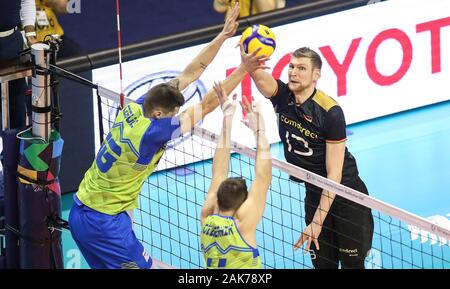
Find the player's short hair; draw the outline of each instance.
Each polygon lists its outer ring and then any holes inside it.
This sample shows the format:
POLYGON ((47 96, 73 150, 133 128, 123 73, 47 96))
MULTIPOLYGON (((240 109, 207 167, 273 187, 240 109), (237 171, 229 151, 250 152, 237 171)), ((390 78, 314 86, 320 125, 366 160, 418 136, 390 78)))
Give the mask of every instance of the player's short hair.
POLYGON ((241 205, 247 198, 248 194, 247 187, 245 180, 241 177, 230 177, 222 182, 218 189, 217 196, 219 209, 225 211, 234 210, 238 209, 241 205))
POLYGON ((314 68, 321 69, 322 65, 322 61, 320 55, 313 50, 308 47, 302 47, 294 51, 293 56, 293 57, 300 58, 304 57, 305 58, 310 58, 314 70, 314 68))
POLYGON ((147 114, 151 114, 155 108, 160 108, 166 113, 170 112, 176 107, 181 107, 185 102, 184 96, 182 94, 179 90, 169 85, 164 83, 165 84, 159 84, 151 88, 148 92, 144 100, 144 107, 147 114))

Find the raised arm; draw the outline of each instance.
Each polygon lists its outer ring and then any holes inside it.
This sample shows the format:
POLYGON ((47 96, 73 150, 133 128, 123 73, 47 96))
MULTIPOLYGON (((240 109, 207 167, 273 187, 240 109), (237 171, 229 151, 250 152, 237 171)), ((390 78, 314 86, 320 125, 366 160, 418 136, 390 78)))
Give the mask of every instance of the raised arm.
POLYGON ((217 143, 213 160, 212 174, 212 178, 205 202, 201 212, 201 223, 203 223, 204 219, 210 215, 213 214, 216 209, 217 201, 217 191, 221 183, 226 179, 228 175, 230 155, 230 145, 232 121, 236 105, 236 93, 233 97, 233 101, 231 102, 227 99, 227 95, 220 83, 215 83, 214 88, 219 102, 220 102, 223 113, 223 119, 222 130, 217 143))
POLYGON ((236 31, 239 24, 236 20, 239 14, 240 5, 236 2, 226 20, 222 31, 204 48, 201 51, 181 73, 181 74, 168 83, 172 85, 181 91, 182 91, 190 84, 199 78, 208 65, 209 65, 217 54, 224 41, 235 34, 236 31))
POLYGON ((270 147, 265 134, 265 129, 264 120, 261 111, 260 102, 256 102, 255 108, 249 104, 247 99, 243 97, 242 107, 247 112, 248 120, 248 125, 255 135, 257 145, 256 149, 255 178, 253 181, 246 200, 237 211, 237 217, 241 224, 242 224, 240 228, 246 229, 255 229, 262 217, 265 209, 267 192, 270 186, 272 177, 272 163, 270 151, 270 147))
MULTIPOLYGON (((261 93, 261 94, 267 98, 270 98, 275 95, 277 88, 277 83, 273 76, 266 71, 262 69, 257 69, 251 72, 250 73, 250 74, 256 86, 261 93)), ((243 63, 246 66, 252 64, 247 61, 243 63)), ((242 54, 244 50, 242 45, 240 45, 241 53, 242 54)), ((263 60, 268 60, 267 58, 263 60)))
MULTIPOLYGON (((190 131, 194 125, 212 111, 219 105, 218 98, 214 89, 210 89, 201 102, 186 109, 180 116, 180 121, 181 131, 183 134, 190 131)), ((241 65, 231 73, 221 84, 227 95, 233 90, 234 90, 248 72, 250 73, 258 69, 260 70, 269 68, 261 63, 266 58, 263 56, 257 56, 258 50, 250 54, 246 54, 241 51, 241 65)))

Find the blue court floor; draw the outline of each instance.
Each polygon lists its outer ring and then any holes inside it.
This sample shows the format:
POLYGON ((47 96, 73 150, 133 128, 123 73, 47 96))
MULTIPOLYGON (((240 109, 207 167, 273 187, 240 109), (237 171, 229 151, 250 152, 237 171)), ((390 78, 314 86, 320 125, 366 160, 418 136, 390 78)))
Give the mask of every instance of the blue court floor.
MULTIPOLYGON (((368 187, 371 196, 418 215, 435 221, 444 226, 450 225, 450 188, 450 100, 442 103, 348 126, 348 139, 347 146, 357 160, 360 175, 368 187)), ((87 265, 75 245, 68 232, 63 232, 64 263, 66 268, 87 268, 87 265)), ((63 199, 63 218, 67 218, 72 201, 72 194, 64 194, 63 199)), ((276 149, 279 154, 273 156, 283 160, 282 150, 276 149)))

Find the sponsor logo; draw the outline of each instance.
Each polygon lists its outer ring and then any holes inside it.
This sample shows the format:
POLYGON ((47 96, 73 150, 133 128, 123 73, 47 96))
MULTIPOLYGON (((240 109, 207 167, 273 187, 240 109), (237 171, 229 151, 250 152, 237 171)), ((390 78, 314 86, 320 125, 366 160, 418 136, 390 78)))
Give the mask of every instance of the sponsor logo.
POLYGON ((304 136, 311 139, 318 139, 318 135, 310 130, 303 127, 302 128, 302 124, 285 116, 286 115, 280 115, 280 121, 290 126, 295 128, 304 136))
POLYGON ((407 225, 410 232, 411 239, 412 241, 416 240, 420 240, 421 243, 425 243, 429 241, 431 246, 432 245, 438 244, 439 246, 443 246, 447 243, 450 247, 450 241, 440 236, 433 234, 438 228, 437 226, 450 230, 450 213, 445 216, 441 215, 435 215, 425 218, 435 224, 431 229, 432 232, 427 231, 411 225, 407 225))
POLYGON ((353 249, 343 248, 339 248, 339 252, 347 254, 350 256, 358 256, 358 250, 357 248, 353 249))

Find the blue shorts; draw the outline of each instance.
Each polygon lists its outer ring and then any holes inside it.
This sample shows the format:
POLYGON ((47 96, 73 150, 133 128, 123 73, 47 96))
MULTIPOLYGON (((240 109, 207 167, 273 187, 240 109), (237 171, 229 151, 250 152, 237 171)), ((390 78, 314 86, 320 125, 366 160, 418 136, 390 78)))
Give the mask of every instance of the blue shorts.
POLYGON ((109 215, 94 210, 82 204, 78 198, 74 194, 74 204, 70 212, 69 219, 70 230, 73 238, 87 262, 92 269, 123 269, 132 268, 149 269, 152 265, 152 258, 146 253, 142 244, 136 237, 132 228, 131 220, 127 212, 122 212, 116 215, 109 215))

